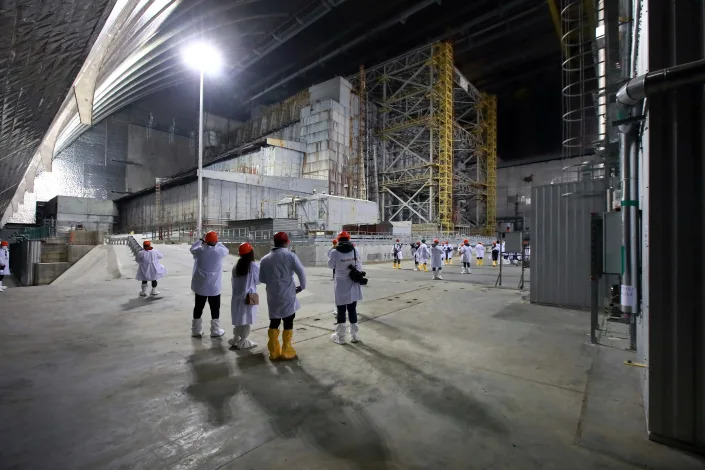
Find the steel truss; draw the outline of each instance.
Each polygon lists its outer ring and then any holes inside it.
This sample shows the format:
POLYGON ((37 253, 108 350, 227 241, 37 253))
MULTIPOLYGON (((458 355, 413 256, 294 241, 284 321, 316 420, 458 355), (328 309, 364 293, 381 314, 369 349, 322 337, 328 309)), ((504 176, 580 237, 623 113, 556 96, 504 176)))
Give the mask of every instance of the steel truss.
MULTIPOLYGON (((441 231, 452 231, 457 225, 473 233, 494 233, 496 146, 496 100, 479 92, 453 65, 452 44, 443 42, 428 45, 366 70, 364 76, 366 89, 368 142, 365 154, 369 199, 379 201, 382 220, 411 221, 418 224, 435 224, 441 231)), ((357 89, 361 89, 358 77, 350 77, 357 89)))

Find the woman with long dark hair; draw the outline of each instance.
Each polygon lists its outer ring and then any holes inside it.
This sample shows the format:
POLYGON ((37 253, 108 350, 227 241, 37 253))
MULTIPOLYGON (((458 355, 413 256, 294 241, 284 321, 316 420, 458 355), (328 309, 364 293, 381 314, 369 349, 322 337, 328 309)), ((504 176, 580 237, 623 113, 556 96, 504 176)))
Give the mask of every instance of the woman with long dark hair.
POLYGON ((232 276, 232 292, 231 311, 234 337, 229 342, 234 349, 247 349, 258 345, 248 338, 252 325, 255 320, 258 301, 257 292, 257 284, 259 284, 259 265, 255 262, 253 247, 248 243, 242 243, 238 251, 240 258, 233 269, 232 276))

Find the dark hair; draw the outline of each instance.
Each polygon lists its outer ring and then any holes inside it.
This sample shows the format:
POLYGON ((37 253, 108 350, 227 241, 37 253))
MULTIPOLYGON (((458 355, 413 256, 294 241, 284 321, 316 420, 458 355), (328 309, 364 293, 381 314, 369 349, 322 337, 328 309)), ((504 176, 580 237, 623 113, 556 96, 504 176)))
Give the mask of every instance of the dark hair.
POLYGON ((254 249, 248 253, 240 257, 235 267, 235 276, 237 277, 246 276, 249 272, 250 268, 250 264, 254 261, 254 249))

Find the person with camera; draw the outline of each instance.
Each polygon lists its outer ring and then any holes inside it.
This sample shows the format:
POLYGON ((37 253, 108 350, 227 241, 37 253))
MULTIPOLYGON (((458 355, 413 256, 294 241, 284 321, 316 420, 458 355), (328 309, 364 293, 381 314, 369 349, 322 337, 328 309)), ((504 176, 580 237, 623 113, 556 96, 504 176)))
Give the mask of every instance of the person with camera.
POLYGON ((192 337, 198 338, 202 337, 202 314, 207 301, 211 311, 211 320, 210 337, 221 337, 225 333, 219 322, 222 280, 223 262, 229 251, 227 247, 218 241, 217 232, 209 231, 205 236, 194 243, 190 249, 194 262, 191 288, 195 295, 195 304, 193 312, 192 329, 192 337))
POLYGON ((462 260, 463 267, 460 274, 470 274, 471 257, 473 252, 473 248, 471 247, 468 239, 465 239, 462 246, 460 248, 461 262, 462 260))
POLYGON ((297 354, 292 344, 295 312, 301 307, 296 295, 306 289, 306 278, 303 266, 296 254, 288 249, 289 239, 287 232, 276 232, 273 237, 274 248, 260 260, 259 279, 266 287, 270 324, 268 332, 268 347, 270 360, 284 359, 289 360, 296 358, 297 354), (279 326, 283 323, 282 346, 279 341, 279 326), (294 273, 298 277, 299 287, 295 285, 293 277, 294 273))
POLYGON ((423 272, 428 272, 427 264, 431 256, 431 253, 426 243, 426 239, 422 239, 419 247, 417 253, 418 253, 419 263, 421 266, 420 270, 425 271, 423 272))
POLYGON ((250 243, 245 242, 240 245, 238 251, 240 258, 233 269, 231 283, 232 287, 231 314, 233 329, 233 338, 227 342, 235 349, 248 349, 258 345, 248 338, 251 330, 251 325, 255 322, 259 297, 257 293, 257 284, 259 284, 259 265, 255 262, 254 249, 250 243))
POLYGON ((361 286, 367 284, 366 274, 362 270, 362 264, 359 251, 352 243, 348 232, 343 231, 338 236, 338 244, 335 251, 331 252, 328 263, 329 268, 334 269, 334 289, 335 299, 338 311, 337 318, 337 323, 335 331, 331 336, 332 341, 338 344, 345 344, 347 331, 346 324, 346 310, 350 326, 350 334, 352 343, 360 341, 357 314, 357 302, 363 298, 361 286))

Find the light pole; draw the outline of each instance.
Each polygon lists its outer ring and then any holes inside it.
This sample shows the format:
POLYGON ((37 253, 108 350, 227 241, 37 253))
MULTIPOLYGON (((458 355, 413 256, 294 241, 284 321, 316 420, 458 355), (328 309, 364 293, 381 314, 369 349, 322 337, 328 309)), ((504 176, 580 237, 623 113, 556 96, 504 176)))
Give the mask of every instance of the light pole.
POLYGON ((202 236, 203 208, 202 170, 203 160, 203 144, 204 122, 204 77, 206 70, 213 73, 217 73, 221 63, 220 57, 217 51, 210 44, 203 42, 198 42, 187 47, 184 54, 187 64, 191 67, 199 70, 200 76, 199 101, 199 121, 198 144, 198 168, 197 172, 198 188, 198 204, 196 230, 198 237, 202 236))

